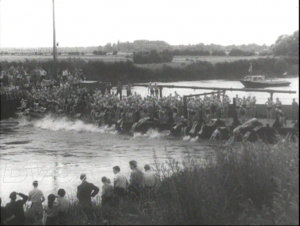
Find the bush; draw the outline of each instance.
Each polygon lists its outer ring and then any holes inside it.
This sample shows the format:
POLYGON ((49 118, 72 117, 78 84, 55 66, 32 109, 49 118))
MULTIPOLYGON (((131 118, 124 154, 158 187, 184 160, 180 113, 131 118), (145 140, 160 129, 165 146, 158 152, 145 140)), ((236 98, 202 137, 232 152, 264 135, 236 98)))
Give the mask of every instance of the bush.
POLYGON ((161 52, 160 53, 155 50, 153 50, 149 52, 134 52, 133 55, 133 62, 137 64, 142 64, 155 63, 159 63, 170 62, 173 60, 173 56, 172 53, 167 50, 164 50, 161 52))
POLYGON ((206 163, 202 165, 192 160, 183 163, 182 167, 174 160, 170 160, 167 165, 161 165, 157 164, 157 170, 162 176, 162 184, 158 191, 159 196, 158 201, 158 206, 166 213, 163 217, 170 224, 299 224, 299 159, 298 144, 291 144, 281 143, 274 147, 261 143, 252 144, 246 143, 224 148, 219 148, 215 153, 214 157, 207 159, 206 163))
POLYGON ((216 50, 211 52, 213 53, 210 55, 215 56, 226 56, 226 55, 225 51, 221 50, 216 50))
POLYGON ((229 53, 228 55, 231 56, 254 56, 255 54, 254 52, 246 51, 244 51, 240 49, 232 49, 229 53))

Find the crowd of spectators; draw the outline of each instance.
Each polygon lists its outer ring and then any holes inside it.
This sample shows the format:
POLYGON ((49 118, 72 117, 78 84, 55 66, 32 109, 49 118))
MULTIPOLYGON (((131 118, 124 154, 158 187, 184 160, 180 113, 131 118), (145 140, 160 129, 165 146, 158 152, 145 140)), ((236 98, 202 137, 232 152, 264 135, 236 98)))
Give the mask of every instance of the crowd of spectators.
MULTIPOLYGON (((79 86, 81 82, 87 80, 80 69, 75 69, 72 73, 67 69, 63 70, 56 80, 47 76, 47 72, 40 68, 30 71, 26 68, 20 67, 12 67, 7 70, 3 70, 1 74, 1 94, 8 99, 22 98, 21 108, 31 108, 36 111, 42 111, 45 109, 50 112, 55 113, 63 113, 73 115, 80 114, 84 117, 96 118, 104 112, 106 112, 106 118, 109 121, 116 121, 122 118, 134 122, 136 121, 134 112, 138 111, 141 114, 139 118, 150 117, 154 117, 163 123, 173 122, 178 123, 183 113, 183 98, 175 92, 175 94, 160 98, 158 96, 158 88, 156 84, 149 84, 149 96, 144 97, 131 91, 131 85, 129 82, 125 87, 118 81, 116 93, 112 92, 112 87, 110 83, 106 83, 102 88, 97 88, 90 90, 86 87, 79 86), (123 88, 125 88, 127 96, 122 95, 123 88)), ((189 98, 188 105, 188 120, 192 121, 197 119, 201 113, 204 118, 219 117, 228 117, 228 107, 230 103, 229 97, 225 94, 222 99, 219 95, 210 95, 212 96, 196 97, 189 98)))
MULTIPOLYGON (((159 97, 159 89, 157 85, 150 82, 148 88, 148 96, 143 97, 135 92, 132 92, 132 86, 129 82, 125 87, 121 82, 117 83, 115 93, 110 83, 103 83, 96 88, 90 89, 80 84, 87 79, 81 69, 77 67, 72 73, 67 69, 61 70, 56 79, 50 78, 45 70, 39 68, 29 71, 28 68, 11 66, 8 70, 1 71, 1 95, 8 99, 21 98, 21 109, 31 108, 35 111, 44 111, 75 116, 85 117, 98 122, 103 119, 106 124, 116 122, 121 119, 131 122, 136 122, 140 119, 148 117, 158 119, 160 123, 179 124, 184 113, 184 109, 183 97, 176 92, 167 96, 159 97), (127 95, 123 96, 122 90, 125 89, 127 95)), ((227 95, 219 93, 215 93, 202 96, 195 96, 187 98, 187 115, 186 120, 192 124, 201 118, 208 122, 212 118, 228 118, 229 107, 231 100, 227 95)), ((235 103, 238 116, 243 120, 247 120, 256 116, 256 96, 240 97, 236 94, 235 103)), ((267 108, 267 118, 271 120, 273 105, 280 109, 281 103, 278 98, 275 103, 269 99, 266 104, 267 108)))
MULTIPOLYGON (((57 194, 49 194, 47 197, 47 204, 44 203, 46 199, 42 191, 38 187, 38 181, 34 181, 32 191, 31 189, 28 195, 12 191, 9 197, 11 201, 4 207, 1 206, 1 225, 27 225, 30 221, 35 225, 64 225, 68 224, 68 218, 70 206, 70 201, 65 197, 66 191, 61 188, 57 191, 57 194), (23 206, 30 201, 30 208, 25 215, 23 206), (26 215, 30 219, 26 219, 26 215)), ((107 177, 102 177, 101 207, 103 208, 107 207, 111 208, 118 207, 124 198, 127 198, 131 201, 139 201, 143 197, 149 200, 154 200, 156 197, 156 191, 159 184, 159 177, 151 168, 147 163, 144 167, 145 171, 143 172, 138 166, 136 161, 134 159, 128 163, 131 171, 129 180, 123 173, 122 174, 119 166, 113 166, 114 180, 113 186, 107 177)), ((81 174, 80 177, 81 183, 77 188, 77 196, 79 207, 88 219, 91 220, 96 216, 94 207, 92 202, 92 198, 97 196, 100 190, 99 187, 87 181, 87 177, 86 174, 81 174)), ((0 197, 0 206, 2 201, 0 197)))

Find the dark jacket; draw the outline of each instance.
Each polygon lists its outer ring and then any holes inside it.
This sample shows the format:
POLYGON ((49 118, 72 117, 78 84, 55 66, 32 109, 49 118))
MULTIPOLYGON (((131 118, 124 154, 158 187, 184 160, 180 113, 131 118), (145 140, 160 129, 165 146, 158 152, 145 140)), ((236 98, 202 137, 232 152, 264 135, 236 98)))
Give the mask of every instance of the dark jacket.
POLYGON ((25 216, 23 208, 23 205, 27 202, 28 198, 28 196, 23 194, 19 193, 19 197, 20 195, 22 198, 22 200, 20 200, 13 202, 8 203, 6 206, 9 210, 15 217, 14 219, 10 221, 10 225, 24 225, 25 223, 25 216))
POLYGON ((83 181, 77 188, 77 197, 81 203, 83 201, 91 201, 91 197, 95 197, 99 192, 99 188, 93 184, 86 181, 83 181))
POLYGON ((4 225, 4 221, 8 218, 9 218, 14 215, 10 212, 10 211, 8 207, 1 207, 1 214, 0 216, 1 222, 0 224, 3 225, 4 225))

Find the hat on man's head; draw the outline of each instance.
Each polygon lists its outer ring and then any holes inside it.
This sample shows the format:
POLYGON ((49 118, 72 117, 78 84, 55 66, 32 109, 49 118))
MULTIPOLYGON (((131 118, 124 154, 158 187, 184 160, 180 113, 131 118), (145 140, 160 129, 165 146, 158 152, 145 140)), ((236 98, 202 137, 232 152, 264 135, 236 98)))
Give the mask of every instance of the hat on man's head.
POLYGON ((33 184, 38 184, 38 181, 36 179, 34 182, 33 180, 33 184))
POLYGON ((85 174, 81 174, 80 176, 80 180, 85 180, 86 179, 86 175, 85 174))

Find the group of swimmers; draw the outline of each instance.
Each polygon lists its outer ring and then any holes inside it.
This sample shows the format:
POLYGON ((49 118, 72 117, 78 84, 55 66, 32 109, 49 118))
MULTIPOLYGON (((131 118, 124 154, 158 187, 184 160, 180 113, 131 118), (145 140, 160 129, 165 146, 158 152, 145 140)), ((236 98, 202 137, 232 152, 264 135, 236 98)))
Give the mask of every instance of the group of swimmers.
MULTIPOLYGON (((27 195, 13 191, 9 196, 10 202, 4 207, 1 206, 1 225, 25 225, 26 221, 25 214, 23 208, 24 204, 28 201, 32 202, 30 211, 35 223, 42 223, 45 225, 65 225, 67 222, 68 213, 70 206, 69 200, 65 198, 66 192, 63 188, 58 190, 57 194, 49 194, 47 198, 47 206, 42 203, 46 200, 42 191, 38 187, 38 181, 33 181, 33 188, 27 195)), ((113 207, 119 205, 123 198, 128 198, 133 201, 139 200, 144 197, 150 200, 155 200, 155 192, 159 182, 159 177, 153 170, 152 172, 150 165, 146 164, 144 167, 145 171, 143 173, 139 168, 136 161, 133 160, 128 163, 131 170, 129 181, 127 178, 121 171, 119 166, 113 166, 114 180, 113 186, 107 177, 101 177, 102 184, 101 206, 105 208, 106 206, 113 207)), ((100 191, 99 187, 91 183, 87 182, 87 176, 81 173, 80 177, 81 183, 77 188, 78 205, 89 220, 95 215, 92 200, 100 191)))

